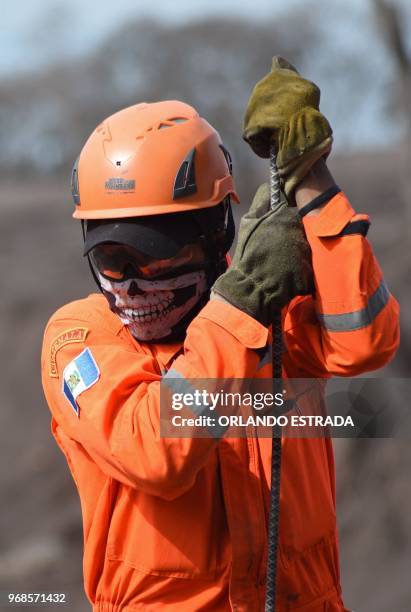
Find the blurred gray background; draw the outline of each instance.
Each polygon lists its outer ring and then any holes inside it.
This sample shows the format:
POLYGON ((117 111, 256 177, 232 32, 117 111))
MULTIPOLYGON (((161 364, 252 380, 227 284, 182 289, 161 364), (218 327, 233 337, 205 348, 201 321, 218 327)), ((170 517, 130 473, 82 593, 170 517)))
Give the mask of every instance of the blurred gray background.
MULTIPOLYGON (((335 148, 329 163, 340 186, 346 191, 358 211, 371 214, 373 222, 369 235, 388 284, 402 306, 402 343, 396 359, 377 375, 409 378, 411 371, 411 291, 410 284, 411 190, 411 4, 405 0, 254 1, 240 4, 236 0, 152 1, 118 0, 114 3, 100 3, 95 0, 39 0, 16 3, 4 0, 1 7, 0 100, 0 132, 1 220, 0 259, 3 272, 1 297, 2 352, 1 469, 0 591, 66 591, 71 601, 70 609, 80 612, 90 609, 82 592, 82 534, 79 502, 63 457, 51 437, 49 412, 42 395, 39 364, 42 333, 47 319, 59 305, 95 290, 81 253, 81 232, 78 222, 71 219, 72 203, 69 186, 71 166, 88 135, 105 116, 135 102, 178 98, 194 105, 220 132, 234 159, 235 177, 244 212, 258 184, 267 177, 267 163, 254 157, 241 138, 242 117, 251 87, 269 70, 272 54, 282 54, 322 88, 322 108, 335 129, 335 148)), ((359 612, 411 611, 411 545, 410 447, 408 440, 336 440, 339 517, 343 584, 347 606, 359 612)))

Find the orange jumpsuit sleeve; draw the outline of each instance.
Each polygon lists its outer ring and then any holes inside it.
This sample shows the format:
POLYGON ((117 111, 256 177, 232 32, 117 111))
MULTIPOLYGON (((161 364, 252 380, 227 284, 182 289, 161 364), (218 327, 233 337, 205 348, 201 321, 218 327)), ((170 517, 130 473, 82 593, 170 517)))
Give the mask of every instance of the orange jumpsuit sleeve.
MULTIPOLYGON (((193 438, 160 438, 160 383, 162 376, 154 357, 138 350, 104 327, 89 318, 60 318, 54 315, 46 329, 42 357, 42 375, 44 391, 53 416, 53 433, 58 426, 70 439, 81 445, 104 473, 130 486, 167 499, 178 497, 193 485, 197 473, 207 461, 218 440, 193 438), (85 349, 94 363, 96 372, 92 384, 78 395, 74 404, 70 403, 64 391, 67 369, 85 349), (53 340, 67 330, 83 326, 89 330, 83 342, 67 343, 59 349, 55 357, 55 371, 51 376, 48 365, 53 340)), ((253 319, 230 305, 211 300, 188 327, 183 354, 175 360, 171 376, 178 375, 187 378, 231 378, 252 377, 258 367, 259 355, 254 349, 267 345, 268 330, 253 319)))
POLYGON ((388 289, 369 242, 361 233, 348 233, 345 228, 354 227, 354 222, 368 221, 368 216, 356 214, 345 194, 340 191, 323 209, 319 215, 304 217, 303 222, 312 253, 315 282, 315 298, 308 297, 290 305, 290 336, 294 349, 294 357, 314 376, 334 375, 343 376, 352 376, 384 366, 394 355, 399 344, 399 305, 388 289), (293 333, 292 320, 306 320, 302 327, 298 325, 293 333))

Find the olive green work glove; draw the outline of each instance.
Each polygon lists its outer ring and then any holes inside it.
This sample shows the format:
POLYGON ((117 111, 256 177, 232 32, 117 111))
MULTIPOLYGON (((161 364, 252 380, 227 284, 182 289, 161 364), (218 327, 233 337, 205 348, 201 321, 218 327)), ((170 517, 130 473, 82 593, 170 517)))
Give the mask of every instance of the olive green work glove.
POLYGON ((312 293, 314 287, 311 262, 311 253, 298 212, 295 208, 289 208, 284 201, 274 210, 270 209, 269 184, 263 184, 258 189, 249 211, 242 217, 239 229, 237 246, 230 266, 215 282, 212 291, 218 294, 235 306, 268 327, 272 322, 274 314, 279 312, 294 296, 312 293))
POLYGON ((301 77, 295 68, 281 57, 275 56, 273 59, 271 72, 256 84, 249 100, 245 115, 243 137, 250 145, 255 153, 262 157, 269 157, 271 144, 275 146, 277 157, 277 165, 283 190, 290 204, 294 204, 293 190, 305 176, 318 159, 329 154, 332 144, 332 130, 326 118, 319 112, 320 90, 315 84, 301 77))

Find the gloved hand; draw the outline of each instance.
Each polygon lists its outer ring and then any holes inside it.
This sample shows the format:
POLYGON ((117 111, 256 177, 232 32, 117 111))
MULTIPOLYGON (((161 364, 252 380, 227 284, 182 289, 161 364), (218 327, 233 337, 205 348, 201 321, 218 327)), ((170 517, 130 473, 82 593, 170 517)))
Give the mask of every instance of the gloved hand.
POLYGON ((270 208, 269 184, 263 184, 258 189, 249 211, 242 217, 239 229, 238 241, 230 267, 215 282, 212 291, 220 295, 228 301, 266 326, 270 325, 276 313, 295 296, 312 293, 314 287, 311 263, 311 253, 297 209, 289 208, 283 201, 273 212, 270 208))
POLYGON ((329 154, 332 144, 332 130, 326 118, 319 112, 320 90, 315 84, 301 77, 295 68, 281 57, 274 56, 271 72, 256 84, 249 101, 245 115, 243 137, 250 145, 256 154, 262 157, 270 157, 270 146, 274 144, 277 155, 277 162, 282 188, 290 204, 294 203, 293 192, 297 184, 301 181, 318 159, 329 154))

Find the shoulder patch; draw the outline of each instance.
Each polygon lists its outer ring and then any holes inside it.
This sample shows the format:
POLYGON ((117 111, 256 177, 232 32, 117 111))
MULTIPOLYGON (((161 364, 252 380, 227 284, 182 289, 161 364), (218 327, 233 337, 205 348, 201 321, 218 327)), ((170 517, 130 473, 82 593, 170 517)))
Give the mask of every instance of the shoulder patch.
POLYGON ((50 377, 58 378, 58 373, 56 359, 57 352, 66 344, 78 342, 84 342, 88 333, 88 328, 82 327, 77 327, 65 331, 60 334, 52 341, 50 349, 49 366, 49 373, 50 377))
POLYGON ((66 366, 63 372, 63 379, 62 392, 72 407, 79 418, 79 407, 76 400, 79 395, 96 383, 100 376, 100 371, 89 348, 85 348, 81 353, 66 366))

